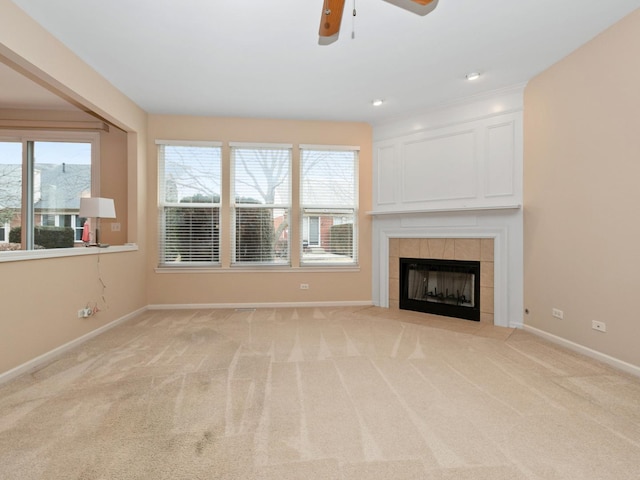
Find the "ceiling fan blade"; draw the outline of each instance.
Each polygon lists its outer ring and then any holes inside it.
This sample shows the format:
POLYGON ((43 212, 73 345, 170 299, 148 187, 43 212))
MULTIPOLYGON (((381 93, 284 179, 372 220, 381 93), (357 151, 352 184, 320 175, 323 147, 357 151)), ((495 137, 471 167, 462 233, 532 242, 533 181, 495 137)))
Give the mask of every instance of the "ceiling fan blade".
POLYGON ((409 11, 418 15, 424 16, 428 14, 435 9, 438 3, 438 0, 384 0, 387 2, 409 11))
POLYGON ((320 37, 330 37, 335 35, 337 36, 339 32, 345 3, 345 0, 323 0, 323 5, 320 23, 319 34, 320 37))

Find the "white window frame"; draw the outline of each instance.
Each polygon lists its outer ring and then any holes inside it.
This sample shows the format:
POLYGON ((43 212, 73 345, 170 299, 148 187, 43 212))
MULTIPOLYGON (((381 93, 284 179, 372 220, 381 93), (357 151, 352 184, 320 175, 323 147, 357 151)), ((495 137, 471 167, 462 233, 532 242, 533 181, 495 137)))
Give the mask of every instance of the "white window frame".
MULTIPOLYGON (((22 143, 22 181, 21 224, 27 233, 27 242, 19 252, 5 252, 19 254, 20 258, 27 258, 31 256, 41 258, 61 256, 58 251, 66 249, 48 249, 35 251, 33 247, 33 233, 35 225, 35 214, 32 195, 34 181, 33 176, 33 165, 29 165, 27 146, 29 142, 52 142, 75 143, 91 143, 91 195, 95 197, 100 196, 100 134, 96 132, 72 132, 23 130, 15 129, 0 132, 0 141, 22 143)), ((74 244, 75 242, 75 228, 74 230, 74 244)))

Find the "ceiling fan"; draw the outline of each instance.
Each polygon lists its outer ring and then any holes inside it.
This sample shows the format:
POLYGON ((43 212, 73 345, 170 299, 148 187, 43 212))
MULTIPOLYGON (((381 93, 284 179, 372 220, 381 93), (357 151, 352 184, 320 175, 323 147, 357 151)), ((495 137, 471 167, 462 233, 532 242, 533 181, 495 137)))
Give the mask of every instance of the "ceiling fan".
MULTIPOLYGON (((323 0, 323 7, 320 21, 319 36, 319 44, 324 45, 330 44, 337 40, 343 15, 345 0, 323 0)), ((423 16, 431 12, 437 6, 438 0, 383 0, 392 4, 405 9, 419 15, 423 16)), ((356 12, 354 7, 353 15, 355 16, 356 12)))

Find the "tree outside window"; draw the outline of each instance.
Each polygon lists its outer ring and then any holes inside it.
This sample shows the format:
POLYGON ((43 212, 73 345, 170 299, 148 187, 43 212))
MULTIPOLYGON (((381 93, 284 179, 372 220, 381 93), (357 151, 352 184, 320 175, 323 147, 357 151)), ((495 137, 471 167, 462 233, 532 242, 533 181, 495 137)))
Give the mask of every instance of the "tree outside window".
POLYGON ((289 234, 291 191, 291 146, 245 146, 237 144, 232 146, 234 221, 235 226, 233 263, 239 264, 248 263, 289 264, 289 234))

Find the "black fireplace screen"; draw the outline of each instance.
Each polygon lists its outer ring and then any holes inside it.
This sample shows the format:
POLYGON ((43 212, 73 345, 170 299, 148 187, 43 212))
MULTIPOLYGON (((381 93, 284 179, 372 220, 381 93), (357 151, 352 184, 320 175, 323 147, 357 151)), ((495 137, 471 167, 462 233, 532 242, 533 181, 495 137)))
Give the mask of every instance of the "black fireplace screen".
POLYGON ((465 261, 400 258, 400 308, 404 309, 455 317, 478 321, 480 320, 479 292, 480 274, 480 262, 474 261, 465 261))

